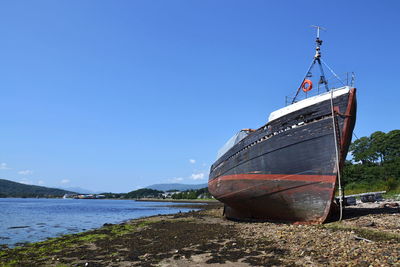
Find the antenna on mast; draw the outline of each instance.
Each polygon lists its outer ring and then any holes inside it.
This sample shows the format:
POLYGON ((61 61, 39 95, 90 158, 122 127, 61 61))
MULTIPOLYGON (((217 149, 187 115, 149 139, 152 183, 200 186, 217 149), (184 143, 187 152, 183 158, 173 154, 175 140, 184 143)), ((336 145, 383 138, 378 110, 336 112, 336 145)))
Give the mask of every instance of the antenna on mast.
POLYGON ((322 46, 322 40, 318 37, 320 37, 320 30, 326 31, 326 29, 320 26, 312 25, 310 26, 316 28, 317 32, 316 43, 316 53, 314 57, 315 58, 320 58, 321 56, 320 49, 321 44, 322 46))
POLYGON ((311 25, 311 27, 313 27, 317 29, 317 39, 319 39, 320 31, 321 30, 326 31, 326 29, 320 26, 315 25, 311 25))

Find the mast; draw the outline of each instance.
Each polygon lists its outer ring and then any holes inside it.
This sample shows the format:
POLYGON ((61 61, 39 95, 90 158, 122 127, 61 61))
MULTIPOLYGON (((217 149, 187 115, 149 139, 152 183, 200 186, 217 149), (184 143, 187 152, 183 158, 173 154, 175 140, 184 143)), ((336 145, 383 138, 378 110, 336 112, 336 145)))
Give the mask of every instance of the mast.
POLYGON ((316 65, 314 64, 318 64, 320 71, 321 75, 318 84, 324 84, 325 86, 326 91, 329 91, 328 87, 328 83, 325 77, 325 76, 321 61, 321 46, 323 41, 320 38, 320 30, 326 30, 326 29, 320 26, 311 25, 313 26, 310 26, 316 28, 317 31, 316 42, 315 54, 312 62, 309 68, 306 73, 306 74, 297 90, 296 94, 292 101, 292 105, 295 102, 298 95, 303 85, 307 78, 312 76, 311 70, 316 65))

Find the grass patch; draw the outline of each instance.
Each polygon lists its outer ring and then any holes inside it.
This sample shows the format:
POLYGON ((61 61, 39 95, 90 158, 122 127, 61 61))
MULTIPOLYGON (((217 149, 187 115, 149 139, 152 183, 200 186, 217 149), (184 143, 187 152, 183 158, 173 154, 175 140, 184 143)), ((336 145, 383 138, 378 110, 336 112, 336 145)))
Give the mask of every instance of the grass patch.
POLYGON ((374 241, 395 241, 400 242, 400 236, 399 234, 391 233, 375 230, 363 228, 352 226, 343 225, 343 224, 337 222, 333 222, 335 223, 331 223, 318 226, 320 227, 331 230, 336 231, 352 231, 357 235, 363 238, 365 238, 374 241))
POLYGON ((120 225, 113 225, 110 230, 112 235, 119 236, 121 236, 132 232, 136 230, 137 226, 136 226, 132 224, 122 224, 120 225))
POLYGON ((153 223, 155 223, 158 221, 142 221, 135 224, 128 223, 122 224, 118 224, 110 226, 108 226, 108 228, 110 231, 111 235, 117 236, 121 237, 120 236, 134 232, 139 228, 141 228, 153 223))
POLYGON ((72 241, 85 242, 93 242, 97 241, 101 239, 104 239, 108 237, 108 235, 104 234, 87 234, 89 235, 85 235, 78 237, 74 240, 72 241))
POLYGON ((153 223, 159 222, 157 221, 143 221, 144 222, 140 222, 138 225, 138 227, 144 227, 153 223))
POLYGON ((384 181, 362 181, 364 182, 360 182, 356 183, 354 182, 346 185, 344 190, 346 195, 358 194, 363 193, 369 192, 388 191, 388 187, 384 181))

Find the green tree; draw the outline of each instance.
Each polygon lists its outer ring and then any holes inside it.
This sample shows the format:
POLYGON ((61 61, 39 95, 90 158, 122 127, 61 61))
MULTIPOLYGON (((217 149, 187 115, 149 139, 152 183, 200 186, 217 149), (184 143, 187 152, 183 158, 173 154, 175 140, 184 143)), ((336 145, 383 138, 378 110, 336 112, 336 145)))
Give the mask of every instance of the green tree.
POLYGON ((381 164, 385 161, 387 153, 388 145, 387 138, 386 134, 380 131, 377 131, 370 135, 370 147, 371 153, 375 154, 374 158, 378 158, 381 164))
POLYGON ((354 141, 350 146, 350 150, 354 160, 357 162, 361 161, 363 165, 364 164, 370 163, 375 161, 376 159, 376 155, 374 155, 373 150, 371 146, 371 139, 368 137, 361 137, 361 138, 354 141))
POLYGON ((393 130, 389 132, 388 132, 386 136, 387 150, 387 159, 390 160, 394 160, 399 157, 400 157, 400 130, 393 130))
POLYGON ((350 150, 353 157, 352 161, 346 161, 343 170, 344 183, 347 191, 349 189, 355 192, 363 192, 371 190, 379 190, 396 191, 400 189, 400 130, 394 130, 387 133, 379 131, 374 132, 368 137, 363 137, 353 142, 350 147, 350 150))

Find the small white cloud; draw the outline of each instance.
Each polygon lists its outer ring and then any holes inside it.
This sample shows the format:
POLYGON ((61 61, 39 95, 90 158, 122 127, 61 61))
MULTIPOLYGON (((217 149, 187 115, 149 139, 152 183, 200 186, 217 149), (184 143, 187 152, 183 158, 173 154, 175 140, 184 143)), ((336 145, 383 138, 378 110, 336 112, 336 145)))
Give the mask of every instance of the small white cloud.
POLYGON ((31 185, 34 183, 32 181, 24 178, 25 179, 20 180, 19 183, 31 185))
POLYGON ((175 182, 179 182, 183 181, 183 178, 179 177, 175 177, 177 178, 172 178, 168 179, 168 181, 174 183, 175 182))
POLYGON ((205 177, 204 173, 194 173, 191 175, 191 179, 195 180, 199 180, 204 179, 204 175, 205 177))
POLYGON ((0 163, 0 170, 5 170, 10 169, 8 168, 6 163, 0 163))
POLYGON ((59 182, 62 184, 66 184, 70 183, 70 180, 68 179, 63 179, 59 182))
POLYGON ((23 171, 18 171, 18 174, 23 175, 28 175, 33 174, 33 171, 31 170, 21 170, 23 171))
POLYGON ((196 163, 196 160, 194 159, 189 159, 189 162, 192 164, 196 163))
POLYGON ((39 185, 43 185, 44 183, 44 181, 42 180, 40 180, 36 183, 39 185))

